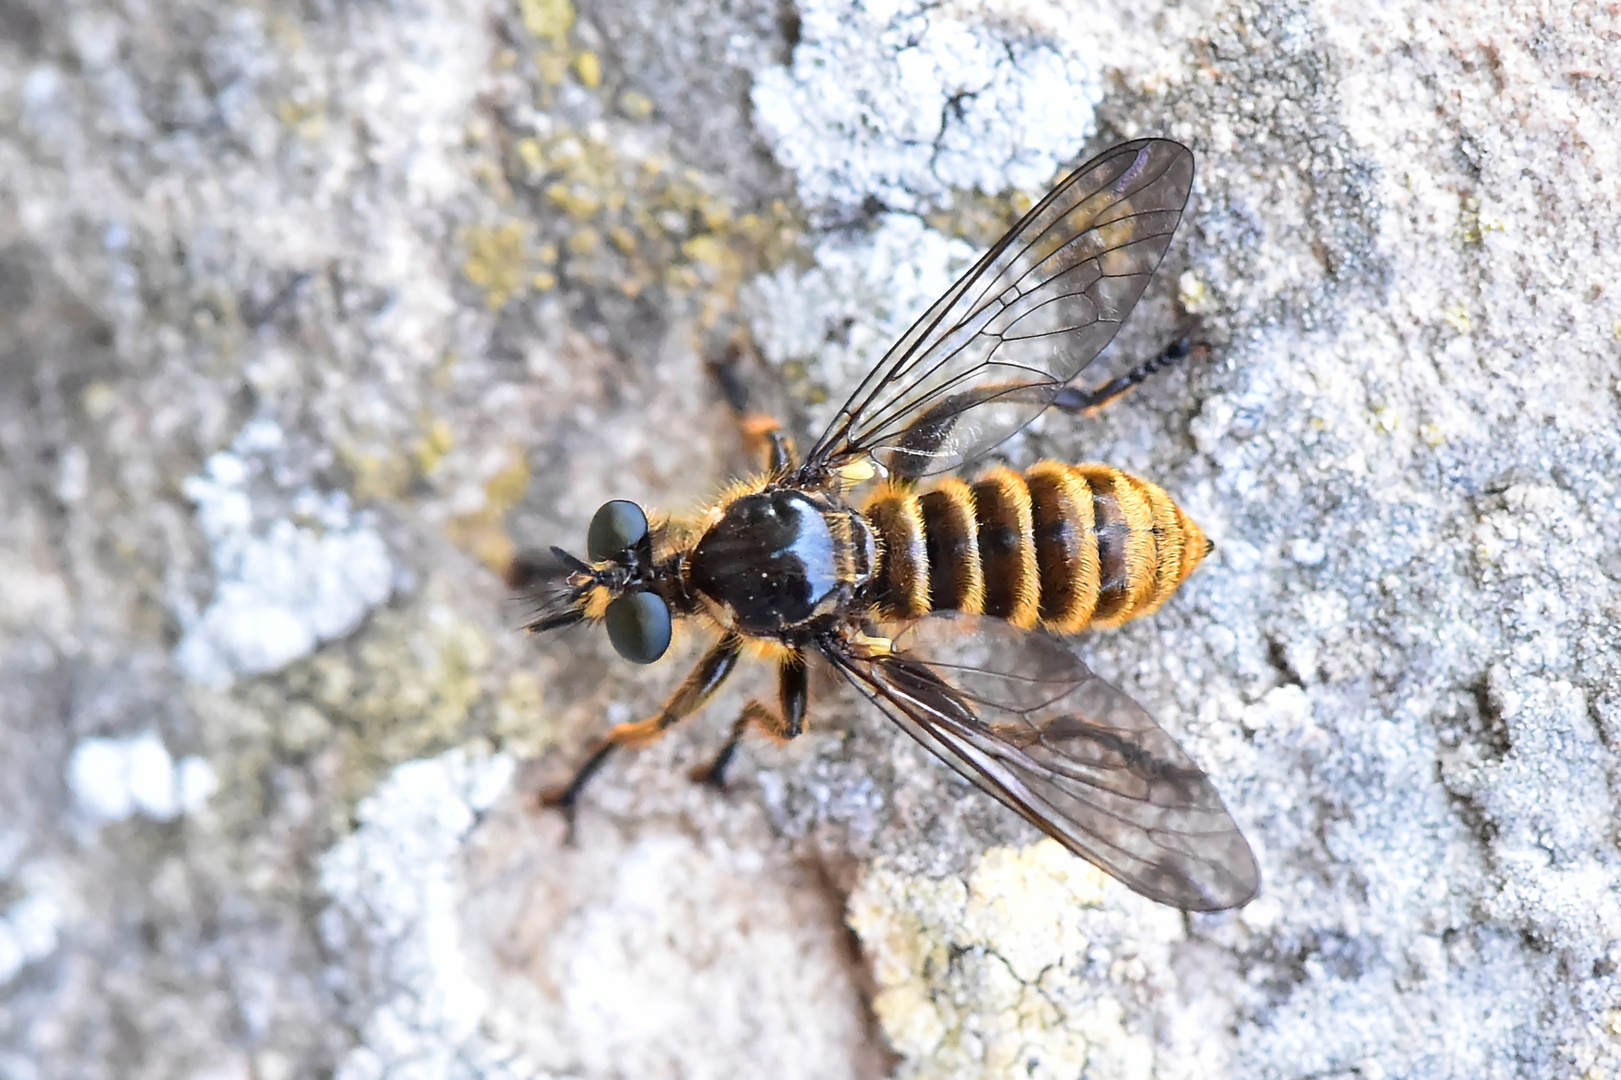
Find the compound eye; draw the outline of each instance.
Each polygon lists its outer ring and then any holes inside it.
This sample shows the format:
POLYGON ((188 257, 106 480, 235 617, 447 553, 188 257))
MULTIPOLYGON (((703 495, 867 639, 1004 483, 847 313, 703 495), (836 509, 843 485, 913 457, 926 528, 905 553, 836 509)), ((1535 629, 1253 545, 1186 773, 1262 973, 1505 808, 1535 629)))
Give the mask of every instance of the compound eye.
POLYGON ((671 642, 672 624, 670 611, 664 600, 652 592, 638 591, 622 595, 609 603, 605 613, 606 630, 613 647, 624 658, 636 664, 651 664, 663 655, 671 642))
POLYGON ((602 505, 592 518, 588 529, 587 548, 589 559, 594 562, 604 561, 640 542, 648 534, 648 521, 642 509, 634 503, 623 500, 613 500, 602 505))

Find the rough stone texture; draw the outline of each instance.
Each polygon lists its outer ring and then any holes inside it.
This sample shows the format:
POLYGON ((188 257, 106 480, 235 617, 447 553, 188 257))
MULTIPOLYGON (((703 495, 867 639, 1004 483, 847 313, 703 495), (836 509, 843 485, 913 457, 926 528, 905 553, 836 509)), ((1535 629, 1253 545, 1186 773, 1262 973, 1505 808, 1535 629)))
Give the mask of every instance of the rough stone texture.
MULTIPOLYGON (((394 6, 0 1, 0 937, 0 1077, 586 1076, 1599 1077, 1621 1075, 1621 861, 1614 824, 1621 725, 1621 395, 1621 11, 1613 4, 1241 2, 749 3, 404 0, 394 6), (717 746, 724 721, 701 721, 603 774, 584 804, 574 847, 529 796, 576 762, 593 731, 649 708, 679 675, 679 661, 634 671, 585 633, 532 644, 493 572, 518 544, 580 544, 591 510, 608 495, 682 509, 744 463, 705 363, 741 327, 765 357, 749 374, 809 420, 1043 183, 1053 165, 1145 132, 1187 141, 1202 170, 1181 239, 1105 366, 1149 353, 1191 313, 1202 317, 1213 361, 1167 374, 1092 421, 1048 417, 1007 453, 1107 460, 1160 481, 1218 541, 1217 554, 1157 616, 1077 647, 1175 731, 1227 798, 1263 863, 1264 894, 1240 913, 1182 919, 1105 881, 948 776, 902 736, 829 692, 815 731, 789 747, 748 746, 725 797, 691 786, 682 771, 717 746)), ((754 683, 714 707, 729 717, 754 683)))

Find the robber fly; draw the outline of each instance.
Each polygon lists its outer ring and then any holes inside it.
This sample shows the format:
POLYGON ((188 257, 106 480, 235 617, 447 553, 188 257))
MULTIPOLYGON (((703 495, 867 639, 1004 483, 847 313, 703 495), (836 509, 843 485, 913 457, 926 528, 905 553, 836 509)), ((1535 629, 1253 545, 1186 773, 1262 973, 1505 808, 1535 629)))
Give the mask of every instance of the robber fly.
POLYGON ((976 479, 925 479, 970 464, 1052 406, 1072 413, 1100 406, 1192 349, 1184 339, 1122 377, 1088 392, 1069 384, 1115 335, 1161 262, 1188 198, 1195 166, 1190 151, 1175 142, 1147 138, 1118 145, 1077 169, 1039 202, 919 319, 869 373, 802 458, 779 427, 764 427, 768 469, 732 487, 694 519, 653 518, 630 501, 608 501, 590 521, 585 560, 558 549, 514 563, 513 581, 537 606, 532 632, 601 621, 616 652, 633 663, 652 663, 669 648, 673 619, 693 619, 719 637, 656 715, 614 727, 567 785, 544 800, 570 812, 584 785, 618 747, 643 745, 704 706, 747 653, 776 664, 777 708, 751 700, 704 777, 717 783, 745 731, 756 726, 783 740, 804 730, 811 663, 827 664, 927 750, 1070 849, 1146 897, 1190 911, 1241 906, 1258 891, 1259 873, 1250 849, 1206 776, 1137 703, 1096 676, 1051 638, 1132 620, 1158 608, 1211 550, 1200 529, 1158 486, 1106 466, 1041 462, 1021 472, 996 467, 976 479), (997 662, 963 660, 974 647, 997 662))

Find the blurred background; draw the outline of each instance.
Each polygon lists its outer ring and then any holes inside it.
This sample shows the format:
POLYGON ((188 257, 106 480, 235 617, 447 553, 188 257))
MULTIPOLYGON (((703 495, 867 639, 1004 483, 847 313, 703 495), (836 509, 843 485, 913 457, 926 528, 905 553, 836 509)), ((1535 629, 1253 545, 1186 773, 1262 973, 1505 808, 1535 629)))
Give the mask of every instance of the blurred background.
POLYGON ((1607 1077, 1621 1074, 1621 863, 1614 824, 1621 717, 1621 103, 1621 18, 1613 4, 886 0, 158 3, 0 0, 0 1078, 482 1077, 1607 1077), (757 346, 746 380, 806 433, 908 322, 1065 169, 1119 140, 1154 133, 1192 146, 1201 170, 1183 227, 1138 313, 1092 374, 1146 357, 1197 318, 1214 350, 1092 419, 1048 417, 1003 450, 1010 462, 1104 460, 1163 484, 1213 536, 1217 552, 1155 617, 1075 644, 1091 665, 1139 699, 1208 771, 1258 853, 1264 893, 1239 913, 1186 917, 1131 895, 971 791, 879 718, 829 694, 793 745, 746 744, 724 795, 690 785, 756 678, 650 750, 613 762, 585 796, 573 846, 533 793, 567 775, 600 730, 654 708, 700 640, 651 669, 632 668, 589 632, 531 641, 499 571, 518 548, 582 545, 590 513, 608 497, 689 510, 749 463, 709 365, 739 333, 757 346))

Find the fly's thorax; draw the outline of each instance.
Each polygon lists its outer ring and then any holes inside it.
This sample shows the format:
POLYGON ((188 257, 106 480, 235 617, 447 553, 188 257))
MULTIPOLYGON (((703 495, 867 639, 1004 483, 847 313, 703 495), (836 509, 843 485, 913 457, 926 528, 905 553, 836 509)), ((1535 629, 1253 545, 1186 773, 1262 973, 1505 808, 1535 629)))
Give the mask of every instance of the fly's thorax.
POLYGON ((903 620, 941 609, 999 617, 1024 628, 1039 626, 1061 634, 1114 626, 1159 608, 1204 557, 1210 547, 1201 529, 1156 485, 1107 466, 1043 462, 1021 473, 997 468, 971 483, 952 477, 922 494, 903 484, 880 488, 863 509, 880 541, 873 593, 882 616, 903 620))
POLYGON ((818 494, 786 487, 761 490, 735 497, 721 507, 718 519, 706 530, 687 557, 685 577, 689 587, 707 600, 710 611, 721 623, 753 636, 775 636, 837 613, 871 576, 877 543, 859 514, 818 494))

